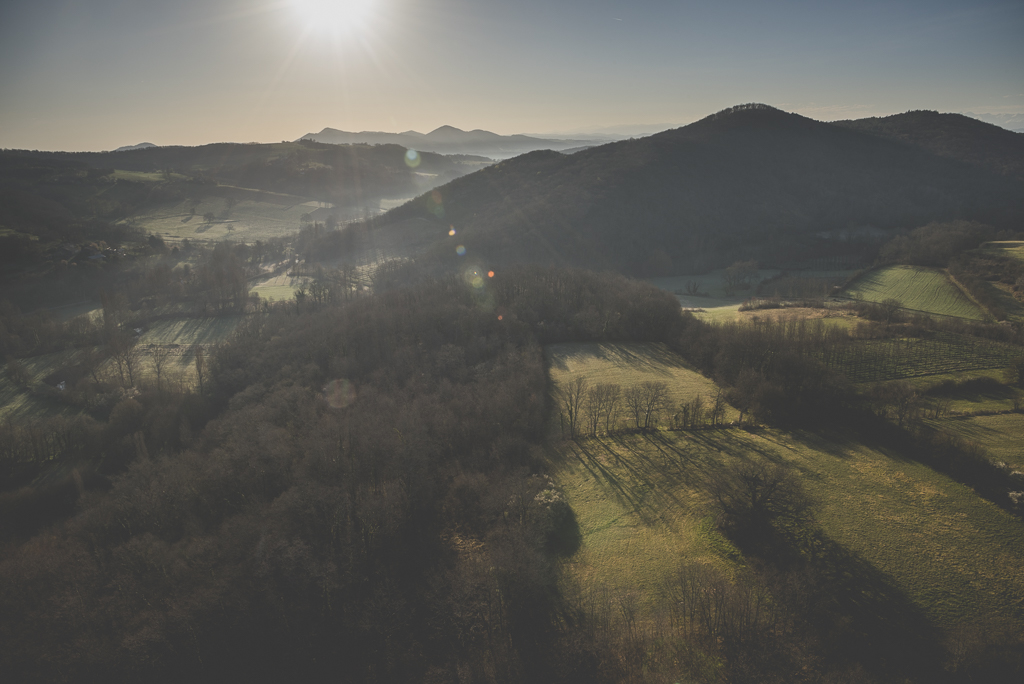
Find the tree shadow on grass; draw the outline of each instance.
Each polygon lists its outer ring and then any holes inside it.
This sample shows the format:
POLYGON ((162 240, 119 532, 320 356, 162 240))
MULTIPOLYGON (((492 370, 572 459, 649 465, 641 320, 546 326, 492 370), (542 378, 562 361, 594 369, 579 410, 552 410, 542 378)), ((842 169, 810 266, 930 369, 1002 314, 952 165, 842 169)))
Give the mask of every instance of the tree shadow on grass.
POLYGON ((888 575, 857 554, 847 549, 816 528, 798 533, 776 533, 753 540, 734 537, 733 542, 778 577, 791 578, 782 590, 808 634, 812 636, 826 661, 852 668, 858 665, 881 681, 935 681, 943 678, 942 664, 946 657, 939 631, 888 575))
POLYGON ((943 678, 942 664, 946 658, 939 631, 889 576, 860 555, 837 543, 808 516, 810 503, 788 466, 736 465, 720 473, 712 484, 722 532, 741 550, 792 617, 798 634, 821 662, 848 672, 861 668, 880 681, 912 681, 931 682, 943 678))
POLYGON ((582 542, 582 536, 575 513, 571 507, 567 505, 558 506, 556 514, 552 517, 552 525, 547 535, 547 545, 549 550, 557 556, 568 557, 576 553, 582 542))

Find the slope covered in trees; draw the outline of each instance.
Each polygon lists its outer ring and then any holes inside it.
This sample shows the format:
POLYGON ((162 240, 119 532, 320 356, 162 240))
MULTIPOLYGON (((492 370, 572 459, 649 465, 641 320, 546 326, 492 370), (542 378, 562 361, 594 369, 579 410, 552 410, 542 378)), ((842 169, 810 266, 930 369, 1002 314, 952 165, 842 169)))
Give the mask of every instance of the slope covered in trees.
POLYGON ((959 218, 978 220, 1000 228, 1012 227, 1024 217, 1024 185, 1020 180, 937 154, 925 148, 790 114, 762 105, 748 105, 723 111, 690 125, 642 139, 613 143, 568 156, 540 151, 506 161, 450 183, 384 216, 379 229, 414 216, 433 220, 440 236, 453 226, 458 237, 437 247, 438 256, 454 258, 456 244, 498 262, 533 261, 576 264, 650 274, 695 270, 754 256, 761 260, 792 259, 851 249, 849 244, 822 238, 829 232, 865 227, 884 229, 912 228, 933 221, 959 218))
MULTIPOLYGON (((566 510, 540 494, 551 485, 537 473, 536 447, 546 421, 546 377, 539 340, 673 337, 682 323, 675 299, 646 285, 574 272, 530 271, 504 274, 481 289, 454 278, 332 304, 282 305, 250 318, 212 359, 205 391, 181 399, 156 391, 124 398, 104 426, 83 418, 64 430, 73 437, 53 446, 46 463, 53 479, 74 469, 61 488, 47 493, 62 504, 36 526, 79 512, 45 531, 15 522, 47 502, 28 489, 2 493, 0 508, 10 522, 0 532, 0 672, 18 681, 203 681, 343 678, 347 681, 595 681, 593 645, 580 640, 559 617, 551 539, 555 529, 573 523, 566 510), (206 430, 192 434, 181 405, 203 412, 206 430), (90 480, 114 475, 106 493, 90 480)), ((4 456, 27 453, 39 435, 26 431, 1 434, 4 456)))
MULTIPOLYGON (((75 164, 96 169, 119 169, 142 172, 174 172, 244 187, 293 194, 337 203, 383 197, 407 197, 435 183, 423 185, 426 178, 451 179, 476 169, 480 164, 431 153, 420 153, 414 162, 407 163, 405 148, 397 145, 328 145, 305 141, 300 143, 256 144, 219 143, 194 147, 154 147, 113 152, 83 152, 79 153, 10 151, 0 154, 0 164, 8 165, 7 159, 30 160, 37 166, 75 164)), ((26 178, 25 171, 20 170, 20 178, 26 178)))
POLYGON ((964 161, 1003 174, 1024 177, 1024 135, 959 114, 950 114, 931 111, 914 111, 885 117, 873 117, 856 120, 834 122, 835 125, 870 133, 885 138, 924 148, 941 156, 964 161))

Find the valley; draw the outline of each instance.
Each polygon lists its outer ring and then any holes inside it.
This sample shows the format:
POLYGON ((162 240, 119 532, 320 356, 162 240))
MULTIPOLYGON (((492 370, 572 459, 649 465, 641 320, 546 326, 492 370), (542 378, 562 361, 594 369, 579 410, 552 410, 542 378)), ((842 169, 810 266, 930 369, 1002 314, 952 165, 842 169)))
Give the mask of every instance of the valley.
POLYGON ((1024 664, 1024 464, 1019 446, 1024 430, 1024 196, 1014 139, 951 114, 825 123, 762 105, 740 105, 674 130, 573 152, 534 151, 497 162, 420 151, 412 168, 404 146, 310 142, 131 149, 108 153, 0 152, 0 238, 4 246, 0 305, 0 671, 20 681, 83 681, 64 672, 90 672, 111 680, 331 680, 342 670, 355 681, 745 682, 1013 682, 1024 664))

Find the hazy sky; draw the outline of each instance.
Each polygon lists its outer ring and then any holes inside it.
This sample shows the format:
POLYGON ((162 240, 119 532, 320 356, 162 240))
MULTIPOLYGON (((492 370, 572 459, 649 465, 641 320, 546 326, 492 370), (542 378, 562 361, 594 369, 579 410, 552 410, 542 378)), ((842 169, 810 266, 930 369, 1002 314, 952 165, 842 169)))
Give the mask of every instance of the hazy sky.
POLYGON ((781 1, 421 0, 0 0, 0 148, 96 150, 143 142, 192 145, 218 141, 281 141, 329 126, 346 130, 429 131, 443 124, 506 133, 553 133, 627 124, 687 123, 734 104, 759 101, 822 120, 891 114, 914 109, 1024 116, 1024 1, 781 1))

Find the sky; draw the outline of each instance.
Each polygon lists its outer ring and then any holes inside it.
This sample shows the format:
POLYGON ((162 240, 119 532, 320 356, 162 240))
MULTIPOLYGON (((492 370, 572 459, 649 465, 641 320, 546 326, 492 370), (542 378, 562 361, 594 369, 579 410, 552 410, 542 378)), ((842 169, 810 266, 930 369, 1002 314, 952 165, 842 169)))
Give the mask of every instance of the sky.
POLYGON ((733 105, 757 101, 824 121, 886 115, 921 109, 966 113, 1013 128, 1024 128, 1024 1, 887 0, 883 2, 724 0, 709 2, 647 0, 165 0, 0 0, 0 149, 103 150, 146 141, 161 145, 196 145, 214 142, 277 142, 324 129, 428 132, 442 125, 503 133, 565 134, 641 124, 682 125, 733 105))

